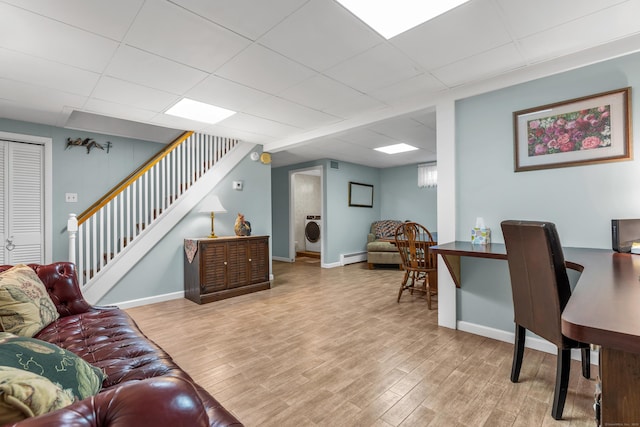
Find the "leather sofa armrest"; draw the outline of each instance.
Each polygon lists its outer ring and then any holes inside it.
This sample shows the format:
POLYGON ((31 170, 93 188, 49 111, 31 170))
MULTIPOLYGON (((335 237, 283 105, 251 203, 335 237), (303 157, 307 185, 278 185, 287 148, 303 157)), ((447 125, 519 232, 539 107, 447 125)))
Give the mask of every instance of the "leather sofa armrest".
POLYGON ((206 427, 210 425, 207 413, 193 386, 188 382, 178 377, 157 377, 141 381, 129 382, 102 392, 95 396, 74 403, 62 409, 15 423, 15 427, 61 426, 66 425, 77 427, 89 426, 96 427, 108 426, 119 427, 135 426, 140 427, 175 426, 206 427))

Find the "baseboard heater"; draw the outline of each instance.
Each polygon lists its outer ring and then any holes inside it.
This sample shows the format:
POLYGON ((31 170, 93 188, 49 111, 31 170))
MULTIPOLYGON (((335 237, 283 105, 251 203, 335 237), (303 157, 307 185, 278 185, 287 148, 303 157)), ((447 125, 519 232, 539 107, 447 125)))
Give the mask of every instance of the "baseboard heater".
POLYGON ((345 254, 341 254, 340 257, 340 261, 342 266, 349 264, 359 262, 366 261, 367 257, 367 252, 365 251, 363 252, 357 252, 345 254))

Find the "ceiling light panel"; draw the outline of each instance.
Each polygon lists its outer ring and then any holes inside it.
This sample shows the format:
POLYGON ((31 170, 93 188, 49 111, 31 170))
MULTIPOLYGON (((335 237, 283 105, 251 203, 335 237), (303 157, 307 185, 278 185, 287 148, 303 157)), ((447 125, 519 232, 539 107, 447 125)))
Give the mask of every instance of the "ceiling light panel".
POLYGON ((374 150, 389 154, 394 154, 401 153, 409 151, 418 150, 418 148, 404 143, 401 143, 377 148, 374 150))
POLYGON ((414 0, 336 0, 359 18, 384 37, 389 39, 467 2, 469 0, 442 0, 436 1, 414 0))
POLYGON ((166 111, 166 114, 184 118, 200 122, 214 124, 219 122, 229 117, 236 112, 201 102, 186 98, 183 98, 166 111))

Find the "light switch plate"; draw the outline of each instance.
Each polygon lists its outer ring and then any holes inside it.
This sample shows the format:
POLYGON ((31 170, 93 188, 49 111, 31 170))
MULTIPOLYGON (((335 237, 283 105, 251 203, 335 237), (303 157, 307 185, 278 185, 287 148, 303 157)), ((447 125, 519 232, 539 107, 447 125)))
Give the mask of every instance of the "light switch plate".
POLYGON ((65 201, 68 203, 77 203, 78 201, 78 197, 77 193, 65 193, 65 201))
POLYGON ((243 181, 233 181, 233 186, 231 187, 235 190, 242 191, 243 187, 243 181))

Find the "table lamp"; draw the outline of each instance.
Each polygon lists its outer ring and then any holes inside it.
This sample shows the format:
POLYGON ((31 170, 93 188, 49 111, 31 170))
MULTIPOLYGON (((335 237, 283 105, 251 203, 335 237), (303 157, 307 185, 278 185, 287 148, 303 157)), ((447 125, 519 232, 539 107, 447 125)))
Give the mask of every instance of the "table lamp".
POLYGON ((210 213, 211 217, 211 233, 209 237, 214 238, 219 237, 215 235, 214 228, 214 213, 227 213, 226 209, 222 205, 217 195, 212 195, 204 202, 199 212, 203 212, 210 213))

